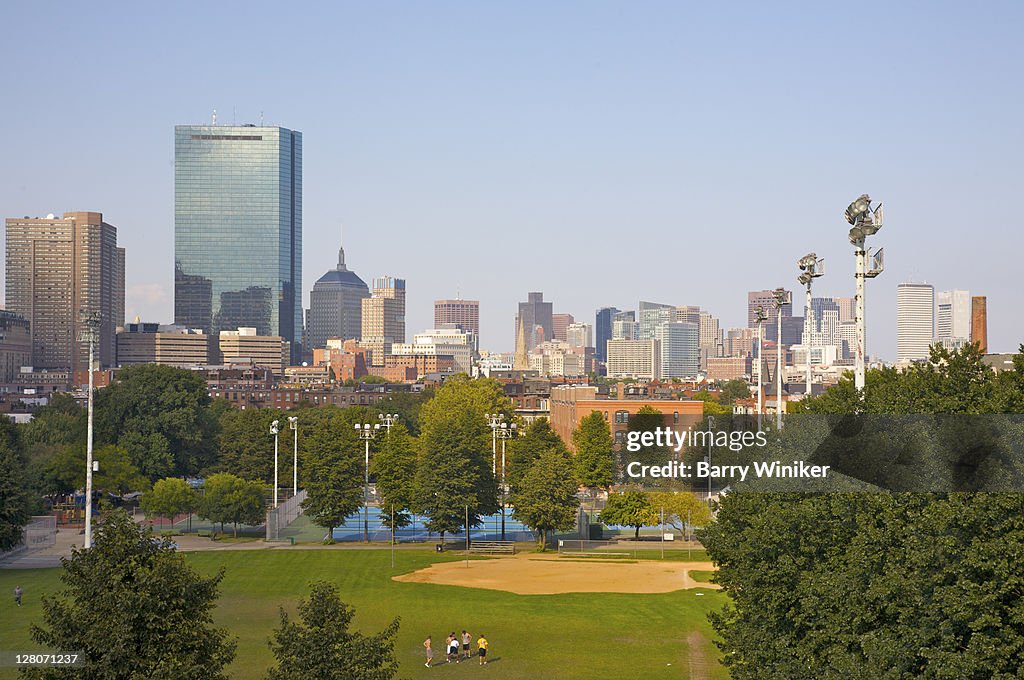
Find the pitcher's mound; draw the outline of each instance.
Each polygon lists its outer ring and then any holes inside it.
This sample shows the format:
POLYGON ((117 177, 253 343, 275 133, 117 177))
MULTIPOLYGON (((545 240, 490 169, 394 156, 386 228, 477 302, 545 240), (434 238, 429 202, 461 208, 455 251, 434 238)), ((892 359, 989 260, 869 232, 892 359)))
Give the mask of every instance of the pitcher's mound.
POLYGON ((555 555, 530 554, 507 558, 475 560, 454 562, 437 563, 414 572, 393 577, 395 581, 449 585, 499 590, 520 594, 552 594, 580 592, 658 593, 690 588, 719 589, 717 584, 697 582, 690 577, 689 570, 711 571, 715 568, 712 562, 686 563, 649 561, 629 562, 590 562, 559 558, 555 555))

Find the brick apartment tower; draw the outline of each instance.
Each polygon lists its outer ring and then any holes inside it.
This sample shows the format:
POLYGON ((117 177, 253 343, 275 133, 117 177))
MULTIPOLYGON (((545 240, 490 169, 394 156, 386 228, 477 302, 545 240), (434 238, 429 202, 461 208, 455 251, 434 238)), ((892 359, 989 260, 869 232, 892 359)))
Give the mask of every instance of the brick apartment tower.
POLYGON ((124 325, 124 249, 117 247, 117 228, 104 222, 101 212, 67 212, 61 219, 51 215, 44 218, 6 218, 6 309, 29 319, 32 339, 32 361, 35 368, 62 370, 85 370, 88 363, 88 344, 79 340, 82 313, 100 313, 101 323, 96 357, 101 366, 114 366, 116 359, 116 328, 124 325))
POLYGON ((987 344, 987 296, 972 296, 971 313, 971 342, 979 345, 982 352, 985 353, 988 351, 987 344))

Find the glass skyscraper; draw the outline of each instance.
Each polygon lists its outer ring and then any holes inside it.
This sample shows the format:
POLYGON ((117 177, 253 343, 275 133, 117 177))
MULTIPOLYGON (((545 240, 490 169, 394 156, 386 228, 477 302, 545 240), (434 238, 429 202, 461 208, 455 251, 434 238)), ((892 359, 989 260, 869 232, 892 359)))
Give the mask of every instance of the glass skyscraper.
POLYGON ((221 330, 234 330, 240 327, 255 327, 258 335, 278 335, 291 342, 293 362, 298 359, 302 334, 301 287, 302 225, 302 133, 280 127, 204 125, 184 125, 175 127, 175 324, 202 329, 216 339, 221 330))

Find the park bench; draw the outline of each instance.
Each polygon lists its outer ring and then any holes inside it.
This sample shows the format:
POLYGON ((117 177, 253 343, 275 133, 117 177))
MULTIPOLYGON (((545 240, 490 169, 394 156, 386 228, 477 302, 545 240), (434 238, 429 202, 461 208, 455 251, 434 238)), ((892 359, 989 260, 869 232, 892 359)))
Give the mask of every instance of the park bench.
POLYGON ((474 553, 499 554, 515 554, 515 543, 511 541, 478 541, 471 541, 469 552, 474 553))
POLYGON ((574 558, 581 557, 587 558, 592 557, 611 557, 615 558, 620 557, 632 557, 631 553, 625 552, 598 551, 586 552, 582 552, 562 551, 560 555, 570 556, 574 558))

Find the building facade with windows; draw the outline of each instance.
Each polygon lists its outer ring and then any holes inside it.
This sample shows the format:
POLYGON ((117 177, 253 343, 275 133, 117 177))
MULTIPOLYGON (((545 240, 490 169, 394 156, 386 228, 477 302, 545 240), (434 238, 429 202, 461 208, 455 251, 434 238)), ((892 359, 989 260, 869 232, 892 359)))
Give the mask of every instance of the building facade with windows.
POLYGON ((277 126, 180 125, 175 127, 175 324, 200 329, 215 339, 220 331, 252 326, 260 336, 280 336, 290 343, 298 359, 303 329, 302 300, 302 133, 277 126))

